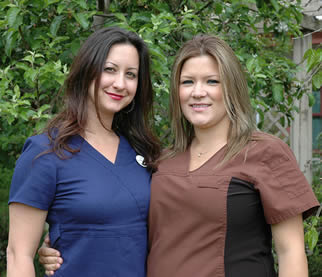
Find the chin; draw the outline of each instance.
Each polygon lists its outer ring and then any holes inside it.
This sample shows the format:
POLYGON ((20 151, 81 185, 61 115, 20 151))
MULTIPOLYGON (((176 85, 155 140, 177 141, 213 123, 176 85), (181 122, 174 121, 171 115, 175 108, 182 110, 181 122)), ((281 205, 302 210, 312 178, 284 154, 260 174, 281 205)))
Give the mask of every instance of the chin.
POLYGON ((201 122, 192 122, 191 125, 192 123, 193 127, 201 129, 206 129, 212 126, 209 125, 209 124, 201 122))

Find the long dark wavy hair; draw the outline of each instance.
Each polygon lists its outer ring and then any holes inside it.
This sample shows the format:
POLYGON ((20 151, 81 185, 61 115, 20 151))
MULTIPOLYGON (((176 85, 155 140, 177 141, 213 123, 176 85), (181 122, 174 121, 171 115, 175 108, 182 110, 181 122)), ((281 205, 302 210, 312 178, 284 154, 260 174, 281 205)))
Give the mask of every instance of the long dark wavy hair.
MULTIPOLYGON (((126 138, 137 153, 143 156, 149 169, 155 169, 155 160, 159 157, 160 151, 160 145, 158 140, 154 135, 152 131, 153 107, 153 93, 150 75, 150 61, 148 48, 142 39, 135 33, 115 27, 103 28, 93 33, 83 44, 73 62, 71 66, 69 74, 63 86, 65 104, 63 110, 56 115, 47 125, 45 129, 51 144, 51 152, 53 152, 62 159, 67 158, 63 151, 67 151, 73 154, 79 151, 79 149, 73 149, 68 145, 68 141, 71 136, 83 133, 88 116, 87 105, 89 87, 95 79, 95 104, 97 116, 104 127, 98 105, 98 89, 106 60, 111 47, 116 44, 129 44, 134 46, 137 50, 139 57, 139 65, 138 84, 136 94, 134 98, 135 102, 134 108, 128 112, 121 111, 115 114, 112 125, 112 130, 126 138)), ((126 106, 124 110, 130 110, 126 106)))

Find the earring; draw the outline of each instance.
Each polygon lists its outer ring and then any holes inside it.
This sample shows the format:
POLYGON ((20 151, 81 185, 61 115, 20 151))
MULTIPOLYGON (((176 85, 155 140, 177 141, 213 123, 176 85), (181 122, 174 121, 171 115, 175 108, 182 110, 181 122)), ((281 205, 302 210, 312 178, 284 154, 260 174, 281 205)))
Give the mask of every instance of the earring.
POLYGON ((135 99, 133 99, 132 103, 131 101, 131 106, 129 110, 127 110, 123 109, 122 111, 127 114, 133 111, 134 109, 135 103, 135 99))

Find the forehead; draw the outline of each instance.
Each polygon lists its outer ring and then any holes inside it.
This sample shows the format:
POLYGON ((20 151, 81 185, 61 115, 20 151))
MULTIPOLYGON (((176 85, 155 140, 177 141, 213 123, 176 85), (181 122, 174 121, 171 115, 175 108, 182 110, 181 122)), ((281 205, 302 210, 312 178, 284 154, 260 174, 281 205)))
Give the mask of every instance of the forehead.
POLYGON ((118 65, 122 65, 130 67, 138 68, 139 66, 139 54, 136 48, 131 44, 127 44, 121 43, 123 44, 114 44, 110 49, 106 59, 106 62, 110 62, 115 64, 118 65))
POLYGON ((208 73, 212 72, 214 74, 218 74, 219 70, 218 69, 218 64, 215 58, 209 55, 199 55, 201 56, 192 57, 188 59, 183 63, 181 71, 181 75, 188 74, 197 74, 208 73))

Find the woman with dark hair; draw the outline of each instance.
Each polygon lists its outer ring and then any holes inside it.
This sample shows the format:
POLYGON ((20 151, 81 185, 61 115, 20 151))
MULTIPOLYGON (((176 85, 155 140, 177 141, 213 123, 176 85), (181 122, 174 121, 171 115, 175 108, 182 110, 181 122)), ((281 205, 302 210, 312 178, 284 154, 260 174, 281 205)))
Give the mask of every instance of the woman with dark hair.
POLYGON ((92 34, 82 46, 72 65, 64 86, 65 94, 65 107, 48 125, 45 132, 27 139, 20 157, 17 162, 10 190, 9 205, 9 238, 7 252, 7 276, 35 276, 33 261, 43 230, 44 221, 48 221, 50 239, 53 246, 58 249, 64 258, 64 263, 55 275, 60 276, 131 276, 144 277, 146 271, 145 264, 147 252, 147 220, 150 192, 150 174, 155 168, 154 161, 158 158, 160 150, 158 141, 151 131, 149 119, 152 113, 153 94, 150 77, 148 49, 142 39, 134 33, 117 28, 104 28, 92 34))
MULTIPOLYGON (((147 264, 147 277, 274 277, 278 275, 275 271, 272 250, 272 237, 277 251, 279 277, 308 277, 308 272, 304 244, 303 219, 310 215, 319 204, 304 176, 298 167, 296 160, 288 146, 278 138, 256 130, 244 72, 235 54, 225 42, 215 36, 199 35, 183 45, 176 58, 172 73, 170 97, 170 111, 174 136, 174 144, 160 159, 157 171, 152 175, 149 220, 149 252, 147 264)), ((45 268, 50 271, 56 268, 57 257, 42 257, 52 264, 46 264, 45 268)), ((43 247, 41 253, 48 255, 53 251, 43 247)), ((102 258, 108 262, 109 258, 103 255, 102 258)))

